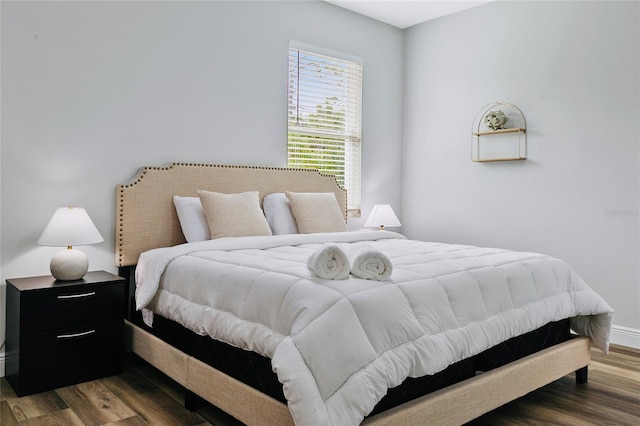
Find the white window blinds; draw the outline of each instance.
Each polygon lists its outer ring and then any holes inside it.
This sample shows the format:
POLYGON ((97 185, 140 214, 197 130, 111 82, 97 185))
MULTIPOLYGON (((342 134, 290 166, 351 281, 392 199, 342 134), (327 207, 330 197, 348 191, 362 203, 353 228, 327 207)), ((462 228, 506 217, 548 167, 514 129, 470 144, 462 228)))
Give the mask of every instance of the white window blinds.
POLYGON ((362 76, 362 63, 299 48, 291 44, 289 50, 288 105, 288 167, 317 169, 322 173, 335 175, 338 182, 346 188, 348 197, 347 206, 351 214, 359 214, 361 195, 361 170, 360 166, 361 152, 362 76))

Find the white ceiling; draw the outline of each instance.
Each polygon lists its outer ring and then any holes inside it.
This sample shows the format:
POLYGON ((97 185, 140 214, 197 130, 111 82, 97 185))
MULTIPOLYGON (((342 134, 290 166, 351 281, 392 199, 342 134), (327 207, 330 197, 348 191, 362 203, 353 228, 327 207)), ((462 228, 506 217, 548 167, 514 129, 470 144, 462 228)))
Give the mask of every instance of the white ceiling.
POLYGON ((330 3, 392 25, 402 29, 433 19, 486 3, 492 0, 402 0, 346 0, 342 1, 324 0, 330 3))

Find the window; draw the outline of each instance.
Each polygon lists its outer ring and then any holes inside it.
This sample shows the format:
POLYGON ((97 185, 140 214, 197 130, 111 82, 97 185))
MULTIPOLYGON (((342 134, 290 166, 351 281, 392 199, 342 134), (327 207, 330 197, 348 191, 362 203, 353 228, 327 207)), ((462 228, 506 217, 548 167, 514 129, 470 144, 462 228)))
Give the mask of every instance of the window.
POLYGON ((350 215, 360 215, 361 188, 360 182, 362 87, 362 63, 331 52, 330 56, 315 48, 308 49, 296 43, 291 43, 289 51, 288 100, 288 167, 318 169, 321 173, 335 175, 338 182, 347 189, 347 206, 350 215))

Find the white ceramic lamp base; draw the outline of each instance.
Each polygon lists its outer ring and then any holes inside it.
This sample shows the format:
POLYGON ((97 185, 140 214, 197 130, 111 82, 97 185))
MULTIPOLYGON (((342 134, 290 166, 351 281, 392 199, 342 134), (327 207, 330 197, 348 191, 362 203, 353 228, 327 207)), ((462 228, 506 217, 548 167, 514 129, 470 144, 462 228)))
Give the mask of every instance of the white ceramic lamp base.
POLYGON ((78 249, 68 248, 55 254, 50 263, 50 267, 51 273, 56 279, 64 281, 77 280, 81 279, 87 273, 89 264, 87 255, 78 249))

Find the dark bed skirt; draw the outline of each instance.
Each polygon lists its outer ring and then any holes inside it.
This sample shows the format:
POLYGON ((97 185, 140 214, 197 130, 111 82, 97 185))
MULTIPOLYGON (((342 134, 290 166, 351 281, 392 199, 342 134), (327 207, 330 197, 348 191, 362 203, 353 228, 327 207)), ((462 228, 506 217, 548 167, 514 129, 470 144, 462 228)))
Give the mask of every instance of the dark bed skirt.
MULTIPOLYGON (((375 414, 474 376, 480 372, 486 372, 541 350, 571 339, 569 319, 551 323, 524 335, 513 338, 475 356, 453 364, 444 370, 433 375, 416 378, 408 378, 398 387, 390 389, 387 394, 376 406, 370 415, 375 414)), ((196 358, 226 374, 281 402, 286 403, 281 385, 271 367, 270 359, 253 352, 241 349, 193 332, 176 323, 158 315, 154 316, 153 328, 149 328, 143 322, 138 311, 132 319, 135 324, 185 353, 196 358)))

